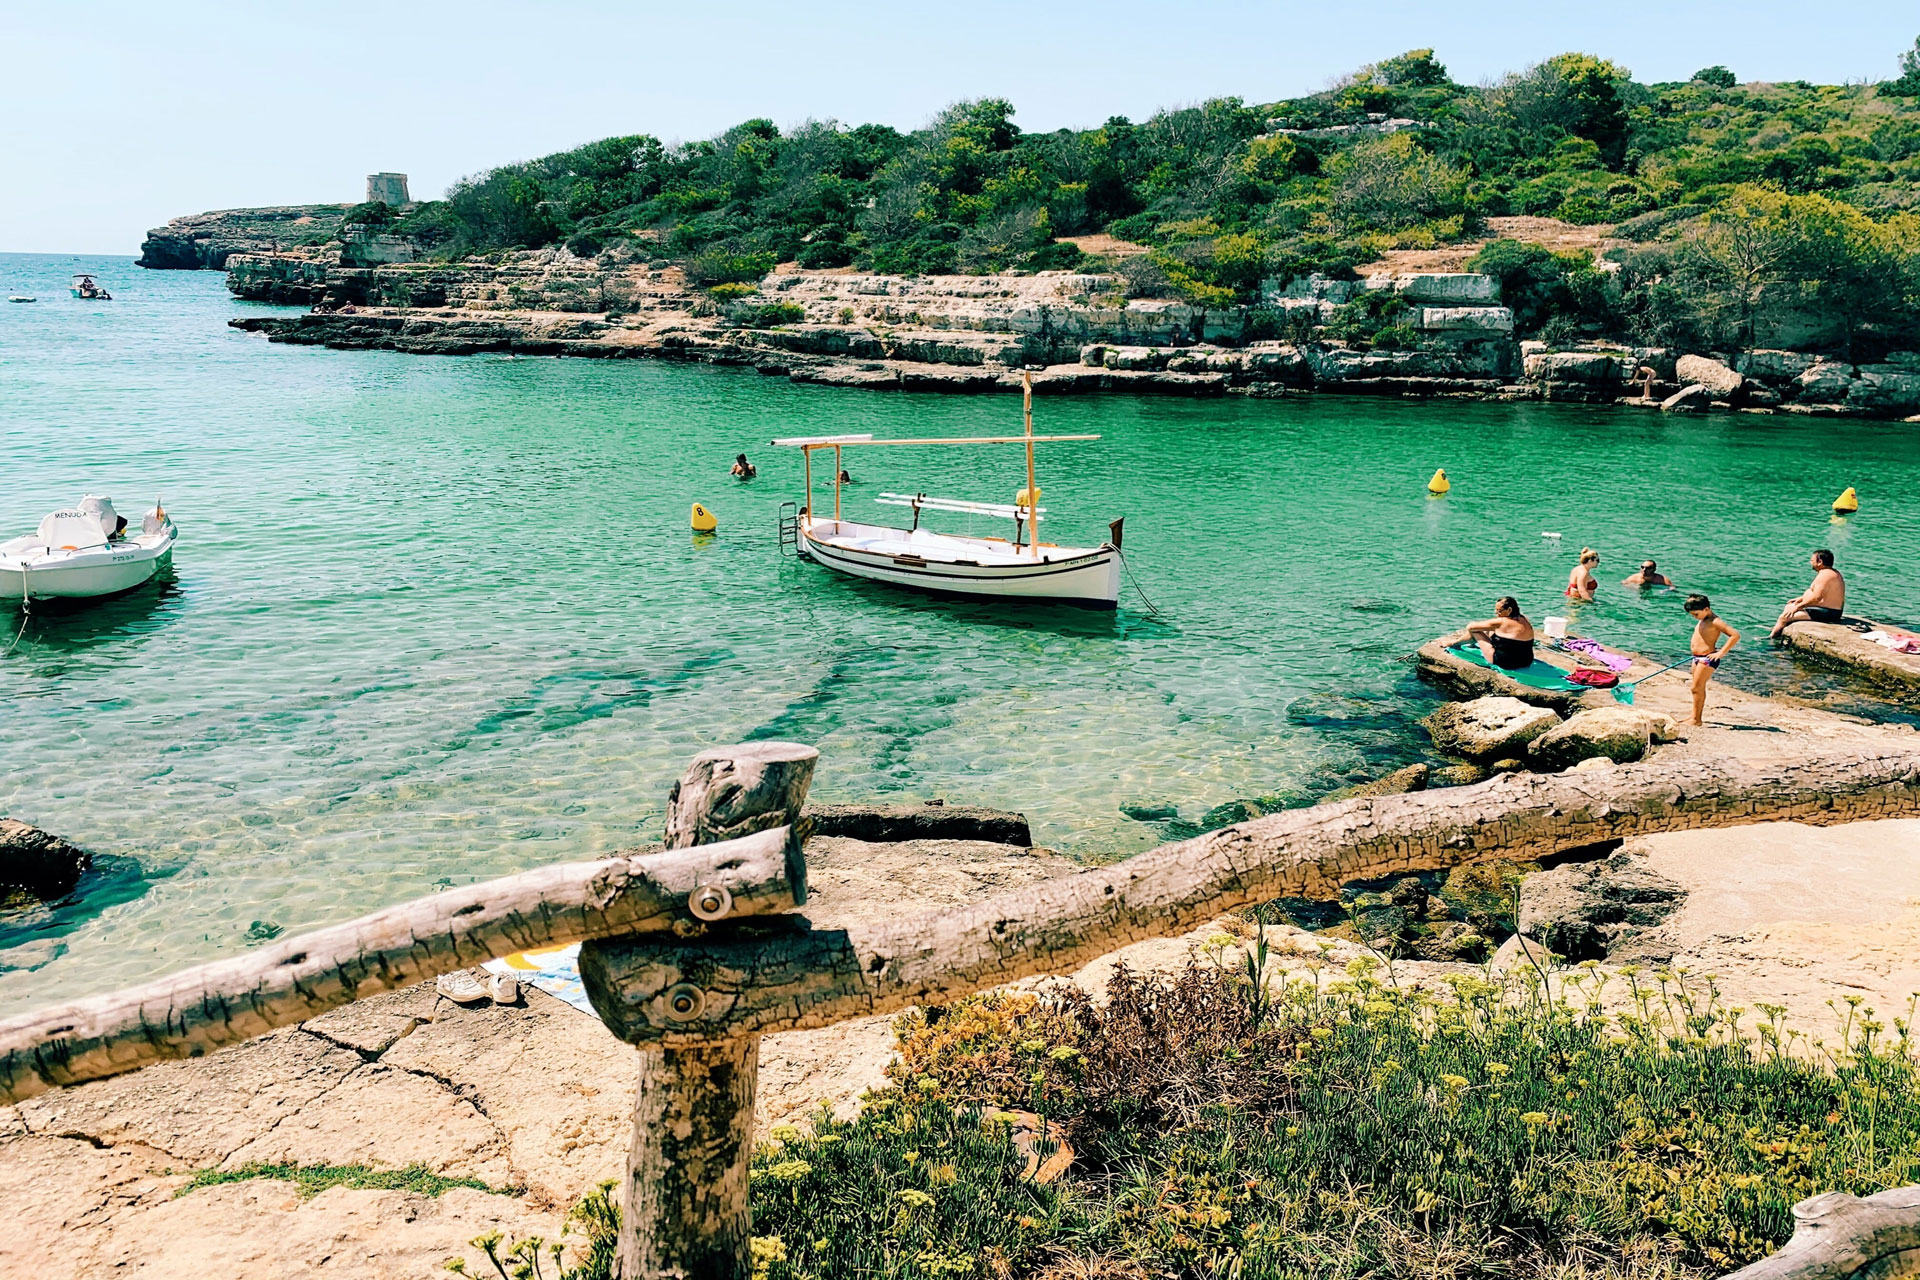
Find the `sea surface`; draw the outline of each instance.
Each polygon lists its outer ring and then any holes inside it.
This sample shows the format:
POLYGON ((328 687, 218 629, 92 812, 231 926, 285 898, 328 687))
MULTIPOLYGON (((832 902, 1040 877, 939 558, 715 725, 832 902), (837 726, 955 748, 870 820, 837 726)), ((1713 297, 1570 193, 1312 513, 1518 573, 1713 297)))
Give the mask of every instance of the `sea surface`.
MULTIPOLYGON (((173 580, 80 609, 0 607, 0 809, 105 854, 75 903, 0 922, 0 996, 16 1006, 108 989, 450 885, 630 846, 658 835, 666 790, 691 754, 711 745, 778 736, 818 745, 821 800, 946 798, 1025 810, 1040 841, 1092 861, 1154 846, 1169 828, 1236 796, 1313 795, 1422 757, 1416 721, 1432 704, 1405 655, 1512 592, 1535 621, 1563 609, 1559 591, 1582 544, 1603 551, 1601 598, 1577 616, 1583 630, 1656 655, 1684 653, 1689 624, 1676 597, 1616 585, 1647 554, 1747 633, 1727 680, 1871 709, 1841 682, 1809 676, 1762 642, 1780 601, 1805 586, 1810 548, 1834 547, 1860 609, 1920 622, 1920 427, 1745 415, 1680 418, 1617 409, 1336 399, 1040 398, 1037 429, 1104 437, 1039 450, 1052 540, 1097 542, 1123 514, 1132 583, 1118 613, 945 603, 848 580, 780 554, 778 505, 800 495, 798 454, 767 447, 771 436, 860 431, 886 436, 1015 432, 1018 398, 867 393, 802 386, 747 371, 646 362, 424 357, 275 346, 225 327, 234 315, 273 310, 230 300, 218 273, 142 272, 124 258, 0 255, 0 295, 36 294, 37 304, 0 306, 0 538, 92 492, 134 519, 159 496, 181 529, 173 580), (95 270, 115 301, 70 300, 68 274, 95 270), (1859 487, 1862 513, 1836 524, 1828 504, 1848 484, 1859 487), (717 536, 689 532, 693 501, 718 513, 717 536), (761 467, 750 484, 726 474, 741 450, 761 467), (1454 490, 1435 501, 1424 485, 1444 465, 1454 490)), ((881 489, 1006 501, 1025 480, 1018 448, 850 450, 849 516, 898 518, 881 489)))

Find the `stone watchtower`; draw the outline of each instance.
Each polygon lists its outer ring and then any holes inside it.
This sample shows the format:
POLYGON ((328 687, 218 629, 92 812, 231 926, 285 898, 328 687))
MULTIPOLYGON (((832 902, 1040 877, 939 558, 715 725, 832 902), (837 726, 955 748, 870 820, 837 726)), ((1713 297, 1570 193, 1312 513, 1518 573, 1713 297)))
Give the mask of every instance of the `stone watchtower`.
POLYGON ((368 202, 378 201, 397 208, 410 202, 407 175, 400 173, 383 173, 372 174, 367 177, 366 198, 368 202))

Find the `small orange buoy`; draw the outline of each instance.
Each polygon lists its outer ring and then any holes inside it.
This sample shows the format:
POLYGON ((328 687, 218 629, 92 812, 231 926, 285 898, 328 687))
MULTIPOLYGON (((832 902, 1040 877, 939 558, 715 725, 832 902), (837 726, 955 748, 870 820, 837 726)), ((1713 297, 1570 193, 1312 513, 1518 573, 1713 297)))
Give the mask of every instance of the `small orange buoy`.
POLYGON ((1850 514, 1858 511, 1859 505, 1857 494, 1854 488, 1850 486, 1833 502, 1832 509, 1836 514, 1850 514))
POLYGON ((715 531, 717 527, 717 518, 703 504, 696 502, 692 504, 690 522, 693 532, 709 533, 715 531))

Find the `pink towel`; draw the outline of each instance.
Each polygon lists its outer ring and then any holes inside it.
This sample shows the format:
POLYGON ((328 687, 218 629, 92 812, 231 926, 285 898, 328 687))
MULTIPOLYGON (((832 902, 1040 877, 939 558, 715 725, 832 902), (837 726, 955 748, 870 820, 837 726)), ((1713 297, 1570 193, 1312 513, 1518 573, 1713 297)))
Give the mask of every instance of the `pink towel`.
POLYGON ((1565 641, 1563 646, 1566 651, 1585 655, 1598 661, 1609 670, 1617 674, 1626 672, 1631 667, 1631 659, 1623 655, 1607 650, 1596 641, 1588 638, 1572 638, 1565 641))

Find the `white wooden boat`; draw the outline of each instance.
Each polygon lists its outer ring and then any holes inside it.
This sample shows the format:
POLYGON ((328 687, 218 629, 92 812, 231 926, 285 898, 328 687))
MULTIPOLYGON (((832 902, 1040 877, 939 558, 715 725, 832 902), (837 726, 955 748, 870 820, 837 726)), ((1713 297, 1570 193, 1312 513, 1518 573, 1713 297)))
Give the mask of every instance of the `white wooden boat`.
POLYGON ((1027 380, 1024 402, 1025 433, 1019 436, 878 440, 867 434, 775 439, 773 445, 797 447, 803 452, 806 496, 795 523, 794 540, 801 556, 846 574, 904 587, 956 596, 1061 602, 1100 608, 1115 608, 1119 594, 1121 521, 1111 522, 1112 540, 1095 547, 1062 546, 1039 540, 1036 527, 1047 519, 1047 508, 1037 505, 1034 444, 1099 439, 1095 435, 1035 436, 1032 431, 1031 378, 1027 380), (845 519, 842 513, 842 451, 851 447, 1016 444, 1026 446, 1027 484, 1010 503, 988 503, 916 494, 881 493, 876 502, 912 510, 912 524, 906 529, 845 519), (1013 521, 1013 539, 945 534, 920 527, 924 512, 959 513, 1013 521), (814 452, 831 449, 834 483, 832 517, 814 515, 811 463, 814 452))
POLYGON ((120 537, 121 519, 106 498, 89 495, 75 508, 57 511, 43 518, 35 533, 0 543, 0 601, 60 598, 90 598, 116 594, 144 584, 169 563, 178 530, 159 504, 144 516, 139 534, 120 537))

